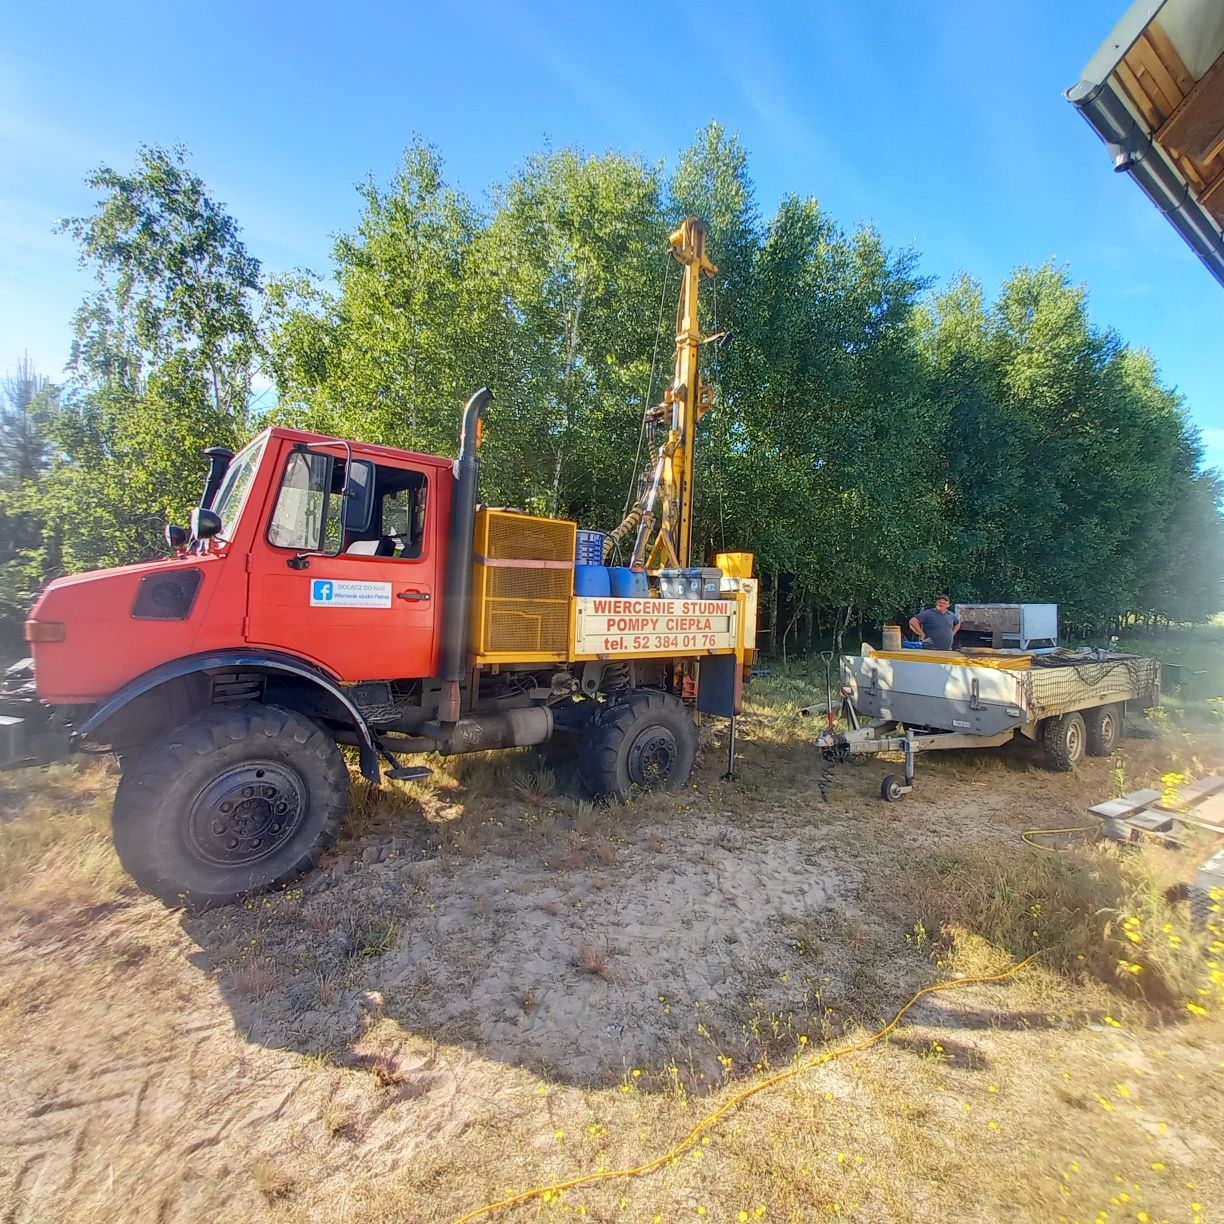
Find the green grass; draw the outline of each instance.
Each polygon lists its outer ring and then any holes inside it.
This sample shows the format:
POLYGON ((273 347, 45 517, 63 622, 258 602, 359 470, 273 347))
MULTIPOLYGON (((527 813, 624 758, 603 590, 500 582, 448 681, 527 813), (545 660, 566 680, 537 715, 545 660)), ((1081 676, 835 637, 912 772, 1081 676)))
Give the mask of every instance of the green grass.
POLYGON ((1120 635, 1119 648, 1138 654, 1158 656, 1168 667, 1165 684, 1166 691, 1178 693, 1187 701, 1200 701, 1224 695, 1224 622, 1218 619, 1209 625, 1164 630, 1151 633, 1141 630, 1132 630, 1120 635))

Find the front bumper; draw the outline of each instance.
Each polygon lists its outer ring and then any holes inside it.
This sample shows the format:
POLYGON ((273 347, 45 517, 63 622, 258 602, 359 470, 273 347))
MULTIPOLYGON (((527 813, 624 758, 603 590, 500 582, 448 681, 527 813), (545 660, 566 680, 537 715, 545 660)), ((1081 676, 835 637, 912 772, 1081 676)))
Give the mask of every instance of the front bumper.
POLYGON ((44 764, 68 757, 71 745, 69 728, 57 712, 37 699, 28 660, 9 668, 0 685, 0 770, 19 766, 44 764))
POLYGON ((27 722, 24 718, 8 715, 0 715, 0 770, 29 762, 33 763, 30 757, 28 743, 29 738, 27 722))

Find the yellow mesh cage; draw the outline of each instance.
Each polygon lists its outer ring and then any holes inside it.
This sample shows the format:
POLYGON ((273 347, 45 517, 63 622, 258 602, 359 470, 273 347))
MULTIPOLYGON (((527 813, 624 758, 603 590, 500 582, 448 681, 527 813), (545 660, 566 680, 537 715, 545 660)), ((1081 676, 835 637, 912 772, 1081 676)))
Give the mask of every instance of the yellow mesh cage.
POLYGON ((475 528, 472 609, 472 651, 481 660, 565 657, 568 646, 576 525, 571 521, 549 519, 484 508, 478 511, 475 528))

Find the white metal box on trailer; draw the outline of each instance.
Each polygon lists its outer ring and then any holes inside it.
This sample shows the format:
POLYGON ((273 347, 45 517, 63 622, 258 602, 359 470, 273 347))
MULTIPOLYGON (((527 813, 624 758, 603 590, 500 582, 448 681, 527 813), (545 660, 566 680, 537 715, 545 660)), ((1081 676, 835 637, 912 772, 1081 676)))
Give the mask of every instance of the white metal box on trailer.
POLYGON ((875 652, 865 645, 862 657, 846 656, 843 660, 843 684, 855 708, 872 719, 924 726, 985 736, 993 735, 1026 721, 1025 695, 1019 672, 959 662, 951 655, 947 663, 930 658, 902 659, 875 652))
POLYGON ((1057 646, 1058 632, 1058 604, 958 604, 955 612, 961 624, 961 644, 965 645, 965 638, 976 637, 984 646, 1013 647, 1023 650, 1052 650, 1057 646))

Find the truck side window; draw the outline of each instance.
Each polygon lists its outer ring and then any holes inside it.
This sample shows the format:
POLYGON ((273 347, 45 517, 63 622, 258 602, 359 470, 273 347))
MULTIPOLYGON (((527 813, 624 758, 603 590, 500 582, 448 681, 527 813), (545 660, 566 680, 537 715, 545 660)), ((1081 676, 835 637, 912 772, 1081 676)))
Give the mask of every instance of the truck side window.
POLYGON ((315 452, 295 452, 289 456, 284 477, 268 530, 268 541, 275 547, 312 551, 331 551, 337 548, 339 541, 339 513, 341 501, 339 494, 344 482, 344 462, 315 452))
POLYGON ((395 558, 416 559, 422 555, 425 536, 426 479, 422 473, 395 472, 395 483, 402 487, 388 489, 381 502, 381 517, 382 533, 395 541, 395 558), (408 483, 402 483, 405 477, 412 478, 408 483))

